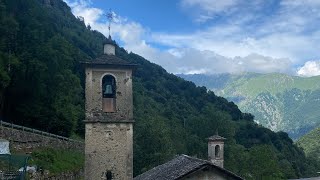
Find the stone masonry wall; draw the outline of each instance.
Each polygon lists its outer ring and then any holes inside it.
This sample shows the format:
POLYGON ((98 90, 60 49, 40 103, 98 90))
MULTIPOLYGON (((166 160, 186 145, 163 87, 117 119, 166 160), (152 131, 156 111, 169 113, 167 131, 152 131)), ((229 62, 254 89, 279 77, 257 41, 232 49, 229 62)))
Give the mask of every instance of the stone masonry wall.
POLYGON ((132 70, 128 69, 118 69, 86 68, 86 121, 98 121, 96 120, 102 121, 111 120, 122 121, 120 120, 129 121, 133 121, 133 110, 132 87, 132 70), (102 78, 106 75, 111 75, 115 77, 116 83, 116 113, 102 113, 102 78))
POLYGON ((80 141, 74 141, 67 138, 62 138, 64 137, 59 138, 55 137, 50 137, 50 134, 48 133, 35 130, 37 132, 30 132, 30 129, 27 131, 23 129, 17 129, 10 127, 6 127, 2 125, 0 125, 0 138, 3 139, 10 141, 10 149, 11 151, 20 152, 31 152, 36 149, 47 147, 54 148, 69 149, 83 151, 84 149, 84 143, 80 141))
POLYGON ((99 179, 106 176, 107 171, 110 171, 114 180, 128 180, 132 179, 133 175, 133 154, 132 143, 133 130, 132 123, 86 123, 86 139, 85 156, 86 160, 85 167, 85 175, 86 179, 99 179))
POLYGON ((91 180, 104 178, 108 173, 112 173, 112 179, 117 180, 133 180, 133 174, 133 114, 132 83, 132 70, 124 68, 124 69, 116 67, 112 68, 90 67, 86 67, 86 116, 85 127, 86 131, 85 140, 85 179, 91 180), (103 112, 102 80, 105 75, 112 75, 116 81, 116 112, 109 113, 103 112))
POLYGON ((31 180, 76 180, 83 179, 84 175, 83 170, 82 168, 81 170, 69 172, 65 172, 60 174, 54 175, 47 175, 49 174, 39 172, 35 173, 28 178, 31 180))

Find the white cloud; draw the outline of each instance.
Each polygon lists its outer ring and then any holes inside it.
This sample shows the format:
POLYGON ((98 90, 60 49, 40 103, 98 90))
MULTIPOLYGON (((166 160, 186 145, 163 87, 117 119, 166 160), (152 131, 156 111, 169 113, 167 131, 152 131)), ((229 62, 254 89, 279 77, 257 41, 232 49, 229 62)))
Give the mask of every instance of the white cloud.
POLYGON ((219 13, 230 13, 232 8, 236 6, 238 4, 239 0, 181 0, 181 5, 183 9, 190 12, 194 11, 194 15, 195 17, 194 21, 200 23, 204 23, 208 21, 209 20, 214 19, 215 15, 219 13))
POLYGON ((265 35, 261 37, 256 37, 245 32, 238 26, 231 25, 229 26, 223 26, 212 28, 197 32, 188 34, 160 34, 162 33, 153 34, 153 41, 174 48, 187 48, 200 50, 209 50, 230 58, 237 56, 247 56, 253 53, 262 54, 260 55, 282 58, 289 58, 294 62, 299 64, 307 55, 313 56, 318 54, 318 49, 320 49, 320 45, 316 39, 319 38, 317 34, 307 36, 301 35, 297 35, 293 33, 274 33, 265 35))
POLYGON ((320 1, 318 0, 302 0, 304 1, 298 0, 284 0, 280 3, 287 6, 293 6, 297 7, 306 6, 320 6, 320 1))
POLYGON ((181 8, 194 18, 194 21, 197 22, 204 23, 210 20, 213 20, 218 17, 225 16, 230 18, 233 14, 238 17, 234 19, 230 19, 233 23, 237 23, 237 21, 245 19, 249 17, 256 18, 256 17, 250 15, 251 12, 263 10, 263 5, 267 2, 264 0, 256 0, 252 1, 240 0, 180 0, 181 8))
POLYGON ((191 74, 196 73, 204 73, 208 74, 221 73, 233 73, 250 72, 269 73, 274 72, 289 73, 293 73, 292 66, 292 62, 288 59, 280 58, 278 59, 266 56, 255 54, 251 54, 247 56, 241 57, 237 57, 231 58, 219 55, 211 51, 202 51, 194 49, 189 49, 171 49, 167 52, 162 52, 156 51, 153 58, 155 62, 160 64, 166 69, 170 72, 177 73, 191 74), (178 55, 174 54, 179 51, 178 55))
POLYGON ((300 67, 297 73, 299 74, 297 75, 309 77, 312 76, 316 76, 320 75, 320 60, 316 61, 308 61, 303 65, 305 66, 300 67))
POLYGON ((70 2, 72 1, 66 0, 65 0, 68 5, 72 8, 72 11, 74 15, 84 17, 86 25, 87 24, 95 24, 98 19, 103 15, 103 11, 101 9, 89 7, 91 3, 91 1, 85 0, 81 0, 70 2))
MULTIPOLYGON (((320 49, 320 44, 318 43, 320 39, 320 29, 319 31, 320 17, 319 11, 320 5, 320 1, 308 0, 304 1, 296 0, 285 0, 279 1, 279 4, 275 5, 266 0, 246 1, 241 0, 233 1, 229 4, 223 4, 226 1, 202 0, 182 0, 181 2, 184 6, 188 5, 199 9, 194 12, 201 10, 202 14, 198 12, 198 20, 206 10, 210 12, 218 13, 222 11, 235 11, 228 14, 221 14, 225 19, 221 25, 220 21, 204 29, 197 30, 188 34, 165 34, 163 33, 153 34, 154 41, 173 48, 193 48, 199 50, 209 50, 230 58, 237 56, 247 56, 253 53, 274 57, 279 59, 288 58, 295 64, 301 64, 307 59, 319 56, 318 50, 320 49), (219 7, 225 10, 215 10, 211 7, 217 2, 222 3, 219 7), (264 14, 268 8, 277 10, 264 14)), ((204 21, 214 18, 214 14, 204 14, 204 21)))
MULTIPOLYGON (((208 26, 204 29, 200 29, 187 34, 171 34, 159 32, 152 32, 147 28, 138 23, 116 15, 111 29, 111 35, 115 39, 126 49, 142 56, 162 66, 170 72, 175 73, 236 73, 248 71, 253 72, 267 73, 274 72, 289 73, 293 74, 293 68, 296 64, 300 64, 309 57, 316 57, 320 48, 320 30, 315 30, 307 34, 302 33, 310 28, 314 19, 302 16, 304 10, 295 10, 293 14, 292 4, 282 2, 280 11, 275 16, 271 16, 267 21, 262 20, 259 26, 250 23, 255 14, 246 14, 242 18, 230 17, 234 23, 219 24, 219 26, 208 26), (149 44, 151 43, 163 45, 168 47, 168 49, 158 49, 149 44)), ((101 9, 91 7, 90 1, 80 0, 75 0, 72 2, 66 2, 72 7, 73 13, 77 16, 83 16, 88 25, 108 36, 108 23, 100 21, 104 13, 101 9)), ((197 6, 205 10, 216 13, 222 12, 231 8, 235 9, 241 0, 220 1, 200 0, 184 0, 184 6, 192 7, 197 6), (216 5, 212 2, 218 2, 216 5)), ((312 71, 305 66, 299 70, 299 75, 304 75, 312 71)), ((213 17, 209 14, 202 14, 203 22, 213 17)), ((257 0, 252 6, 260 8, 262 0, 257 0)))
POLYGON ((181 2, 182 6, 188 7, 192 7, 197 6, 203 10, 208 12, 212 12, 212 13, 225 11, 231 7, 236 5, 238 1, 239 0, 182 0, 181 2))
MULTIPOLYGON (((122 42, 124 47, 128 50, 142 55, 146 58, 150 59, 154 57, 156 53, 156 49, 153 48, 146 43, 145 39, 148 33, 148 31, 144 28, 140 24, 135 22, 129 21, 125 18, 119 16, 113 12, 114 19, 111 25, 111 34, 114 39, 118 39, 122 42)), ((72 8, 72 11, 75 16, 80 16, 84 17, 85 22, 87 25, 90 24, 91 28, 98 31, 102 33, 107 37, 109 33, 108 26, 108 21, 101 22, 101 18, 106 18, 102 16, 106 13, 101 9, 91 7, 91 3, 90 0, 76 0, 72 1, 68 0, 65 0, 68 5, 72 8)))

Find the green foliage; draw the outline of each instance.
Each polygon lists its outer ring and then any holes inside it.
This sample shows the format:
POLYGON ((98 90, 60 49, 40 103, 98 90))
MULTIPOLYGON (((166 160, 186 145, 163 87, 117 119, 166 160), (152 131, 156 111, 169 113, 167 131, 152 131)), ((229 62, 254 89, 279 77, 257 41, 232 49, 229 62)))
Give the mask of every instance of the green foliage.
POLYGON ((32 0, 23 1, 19 0, 0 0, 0 6, 2 15, 0 17, 0 83, 0 97, 1 103, 0 110, 1 118, 5 120, 9 120, 15 123, 36 128, 61 135, 68 136, 75 131, 79 132, 84 130, 78 123, 84 119, 84 114, 83 89, 81 86, 81 70, 79 70, 79 61, 86 59, 90 56, 96 55, 102 44, 92 42, 101 42, 103 37, 101 34, 86 29, 85 25, 74 17, 64 2, 60 1, 55 1, 52 6, 45 6, 41 3, 44 1, 32 0), (10 63, 10 73, 8 67, 10 63))
POLYGON ((84 154, 80 152, 76 151, 67 150, 45 149, 41 150, 34 151, 31 155, 31 158, 28 163, 30 165, 36 165, 44 170, 49 170, 50 173, 54 174, 58 174, 62 172, 72 171, 76 171, 82 169, 84 164, 84 154))
POLYGON ((232 170, 238 174, 240 174, 246 179, 268 179, 272 180, 277 179, 285 179, 283 172, 281 172, 282 169, 277 161, 278 159, 274 149, 267 145, 258 145, 247 149, 242 146, 234 144, 233 146, 227 145, 226 148, 230 151, 227 151, 231 157, 228 157, 232 159, 228 160, 226 165, 232 170))
POLYGON ((318 160, 316 161, 320 161, 320 127, 318 127, 310 132, 299 139, 296 143, 299 147, 303 148, 303 149, 307 156, 313 158, 318 160))
MULTIPOLYGON (((116 54, 123 59, 139 65, 134 73, 133 84, 134 106, 134 171, 136 175, 153 167, 169 160, 178 154, 186 154, 207 159, 207 142, 206 138, 212 135, 218 130, 219 134, 227 138, 226 147, 226 168, 231 170, 248 179, 258 179, 262 177, 279 178, 291 178, 312 175, 315 171, 315 167, 293 143, 286 133, 275 133, 254 123, 252 114, 242 113, 234 103, 216 95, 204 87, 198 87, 194 84, 166 72, 163 68, 146 60, 142 57, 133 53, 128 53, 124 49, 117 47, 116 54), (253 161, 258 167, 251 168, 253 161)), ((0 0, 0 7, 4 15, 0 19, 2 24, 9 24, 0 28, 1 33, 8 31, 9 27, 13 29, 13 36, 0 36, 0 61, 3 65, 0 69, 2 87, 3 106, 0 110, 2 118, 20 124, 67 136, 78 133, 83 135, 84 103, 84 76, 83 69, 79 65, 79 61, 96 57, 102 53, 102 47, 103 35, 86 27, 84 23, 72 15, 68 6, 60 0, 53 1, 51 5, 44 5, 42 0, 0 0), (7 71, 8 59, 10 54, 11 72, 7 71)), ((57 172, 65 168, 80 167, 80 163, 72 153, 59 152, 52 150, 34 153, 35 161, 53 172, 57 172)))

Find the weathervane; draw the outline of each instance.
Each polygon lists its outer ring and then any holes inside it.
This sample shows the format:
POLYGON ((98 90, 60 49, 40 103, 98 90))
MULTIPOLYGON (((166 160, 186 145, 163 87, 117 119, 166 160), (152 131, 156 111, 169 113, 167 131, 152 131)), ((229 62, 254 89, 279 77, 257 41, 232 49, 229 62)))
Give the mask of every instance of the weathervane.
POLYGON ((108 27, 109 31, 109 37, 110 35, 111 29, 110 25, 111 27, 111 21, 113 20, 114 16, 112 11, 111 10, 110 8, 109 11, 106 15, 107 19, 108 17, 109 23, 108 27))

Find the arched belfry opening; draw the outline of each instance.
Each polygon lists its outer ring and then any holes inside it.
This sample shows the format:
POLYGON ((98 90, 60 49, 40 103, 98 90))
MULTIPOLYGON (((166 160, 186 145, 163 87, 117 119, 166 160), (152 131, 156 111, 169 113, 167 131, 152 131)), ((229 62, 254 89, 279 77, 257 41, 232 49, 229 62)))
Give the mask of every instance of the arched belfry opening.
POLYGON ((221 146, 217 145, 215 147, 215 157, 218 158, 220 157, 220 147, 221 146))
POLYGON ((102 101, 103 108, 103 112, 116 112, 116 79, 111 75, 105 75, 102 79, 102 96, 103 102, 102 101))

